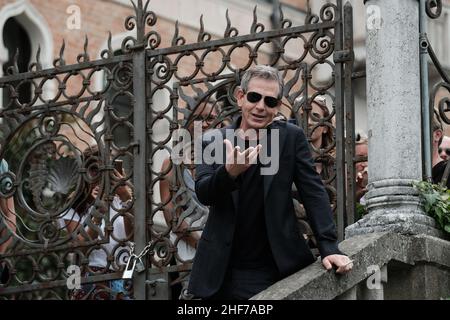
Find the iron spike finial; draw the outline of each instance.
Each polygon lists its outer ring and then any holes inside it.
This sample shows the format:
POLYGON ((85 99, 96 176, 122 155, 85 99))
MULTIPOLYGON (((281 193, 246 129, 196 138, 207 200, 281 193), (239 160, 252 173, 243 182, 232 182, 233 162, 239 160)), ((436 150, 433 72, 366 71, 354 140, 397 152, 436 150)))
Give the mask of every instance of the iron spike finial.
POLYGON ((257 11, 257 5, 255 5, 253 12, 253 22, 251 27, 251 31, 249 32, 253 33, 251 34, 256 33, 257 18, 257 14, 256 9, 257 11))
POLYGON ((185 40, 184 38, 179 36, 179 23, 177 19, 175 25, 175 30, 174 35, 171 42, 172 46, 176 46, 183 45, 185 44, 185 40))
POLYGON ((13 64, 9 67, 7 69, 7 74, 11 75, 18 74, 19 72, 18 62, 19 52, 19 48, 16 48, 15 55, 14 53, 13 60, 13 64))
POLYGON ((208 41, 211 39, 211 35, 208 33, 204 31, 203 14, 200 17, 200 28, 197 40, 197 42, 203 42, 208 41))
POLYGON ((136 13, 136 18, 139 11, 140 6, 138 9, 139 2, 137 6, 136 3, 132 0, 130 0, 131 3, 133 7, 134 11, 135 15, 136 13))
POLYGON ((138 9, 138 7, 135 2, 136 1, 131 0, 132 5, 136 13, 137 13, 138 9))
POLYGON ((65 45, 65 41, 63 38, 62 48, 61 46, 60 53, 61 65, 65 65, 65 61, 63 57, 64 57, 65 45))
POLYGON ((178 24, 179 24, 178 20, 176 20, 175 25, 175 30, 174 35, 172 39, 172 43, 171 41, 172 46, 176 46, 179 33, 179 29, 178 24))
POLYGON ((77 58, 78 63, 82 63, 90 61, 89 60, 88 50, 88 46, 89 40, 88 42, 88 37, 89 36, 85 35, 84 50, 84 52, 83 53, 78 55, 77 58))
POLYGON ((305 19, 305 24, 314 24, 319 22, 319 18, 317 15, 313 15, 312 12, 311 6, 310 4, 310 0, 307 0, 307 13, 305 19))
POLYGON ((226 16, 227 26, 224 34, 224 38, 226 38, 233 37, 238 35, 238 30, 235 28, 231 26, 231 21, 229 17, 229 11, 227 8, 226 12, 226 16))
POLYGON ((292 25, 292 21, 288 19, 285 19, 282 7, 282 3, 280 1, 279 6, 279 28, 283 29, 288 28, 290 28, 292 25))
POLYGON ((102 51, 100 55, 102 59, 109 59, 113 57, 114 55, 114 53, 112 49, 112 34, 109 30, 108 33, 108 37, 107 44, 107 48, 103 50, 102 51))
POLYGON ((280 2, 278 6, 279 14, 279 16, 280 26, 281 24, 284 19, 284 14, 282 8, 282 3, 280 2))
POLYGON ((147 12, 150 1, 151 0, 146 0, 146 2, 144 6, 144 10, 143 8, 144 13, 147 12))
POLYGON ((227 31, 231 26, 231 21, 229 17, 229 11, 227 7, 226 11, 226 15, 227 27, 227 31))
POLYGON ((200 28, 198 37, 197 42, 202 42, 202 37, 204 32, 203 15, 203 13, 200 17, 200 28))
POLYGON ((38 71, 42 70, 42 65, 40 60, 41 48, 40 44, 39 43, 37 52, 36 57, 36 67, 38 71))
POLYGON ((108 54, 109 54, 111 58, 114 54, 112 47, 112 34, 110 30, 108 33, 108 45, 107 43, 108 49, 108 54))
POLYGON ((227 7, 226 12, 226 18, 227 24, 226 29, 224 35, 225 39, 228 35, 229 37, 229 31, 231 28, 231 21, 229 17, 229 11, 227 7))
POLYGON ((251 34, 254 34, 259 32, 263 32, 264 30, 264 26, 260 23, 258 23, 257 18, 257 5, 255 5, 253 12, 253 22, 251 26, 251 31, 250 29, 251 34))
POLYGON ((65 46, 65 39, 63 39, 61 49, 60 47, 60 52, 59 57, 54 60, 53 65, 56 67, 60 66, 64 66, 65 64, 64 56, 65 46))
POLYGON ((88 48, 88 44, 89 42, 87 34, 85 36, 84 50, 84 54, 87 62, 88 60, 89 62, 88 48))
POLYGON ((41 47, 39 43, 36 55, 36 61, 30 64, 28 70, 31 72, 36 71, 40 71, 42 70, 42 66, 40 61, 40 57, 41 47))
POLYGON ((18 64, 19 53, 20 54, 19 48, 16 48, 16 51, 14 55, 13 61, 15 70, 16 70, 18 74, 19 71, 18 64))

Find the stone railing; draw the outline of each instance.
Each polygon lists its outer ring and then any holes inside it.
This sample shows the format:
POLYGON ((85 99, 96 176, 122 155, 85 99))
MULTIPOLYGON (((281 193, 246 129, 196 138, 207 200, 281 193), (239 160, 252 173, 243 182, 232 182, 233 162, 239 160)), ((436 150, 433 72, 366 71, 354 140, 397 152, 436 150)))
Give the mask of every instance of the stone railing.
POLYGON ((258 300, 285 300, 334 299, 375 299, 379 300, 396 299, 445 299, 450 298, 450 242, 445 240, 426 235, 407 236, 392 232, 375 233, 353 237, 340 243, 339 248, 354 261, 353 271, 345 275, 339 275, 325 270, 319 261, 296 273, 280 281, 251 299, 258 300))

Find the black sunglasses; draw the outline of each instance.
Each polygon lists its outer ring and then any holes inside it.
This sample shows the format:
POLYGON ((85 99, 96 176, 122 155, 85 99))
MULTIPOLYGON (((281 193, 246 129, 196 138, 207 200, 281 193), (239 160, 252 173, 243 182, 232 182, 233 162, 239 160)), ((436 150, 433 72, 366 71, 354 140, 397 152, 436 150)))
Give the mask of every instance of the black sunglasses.
MULTIPOLYGON (((270 96, 264 96, 264 102, 266 106, 270 108, 274 108, 278 106, 280 102, 280 100, 274 97, 270 96)), ((252 103, 256 103, 260 101, 263 97, 262 95, 256 92, 248 92, 246 95, 248 101, 252 103)))
POLYGON ((444 148, 446 149, 438 148, 438 152, 439 154, 444 150, 447 156, 450 156, 450 148, 444 148))

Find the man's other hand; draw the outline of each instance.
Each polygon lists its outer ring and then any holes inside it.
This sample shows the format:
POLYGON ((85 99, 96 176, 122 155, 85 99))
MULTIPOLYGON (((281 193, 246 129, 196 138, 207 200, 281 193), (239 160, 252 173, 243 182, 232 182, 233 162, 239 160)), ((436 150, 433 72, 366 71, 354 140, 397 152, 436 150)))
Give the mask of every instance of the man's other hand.
POLYGON ((353 265, 353 261, 349 259, 350 258, 344 255, 334 254, 333 255, 329 255, 322 259, 322 263, 325 268, 325 269, 330 270, 334 267, 337 268, 336 273, 340 274, 344 274, 349 272, 352 269, 353 265))

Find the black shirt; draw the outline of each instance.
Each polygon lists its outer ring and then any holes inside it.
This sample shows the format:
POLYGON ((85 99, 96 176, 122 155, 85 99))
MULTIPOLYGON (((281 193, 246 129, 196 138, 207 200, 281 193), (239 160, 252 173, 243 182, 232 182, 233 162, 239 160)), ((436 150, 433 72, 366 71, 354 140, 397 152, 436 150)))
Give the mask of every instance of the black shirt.
MULTIPOLYGON (((259 162, 252 165, 236 179, 239 186, 239 200, 237 216, 232 248, 231 263, 232 267, 238 268, 249 269, 264 267, 274 267, 275 265, 267 233, 264 208, 264 185, 263 176, 261 176, 261 166, 259 162)), ((242 140, 237 144, 240 145, 242 151, 249 146, 248 140, 244 147, 242 140)), ((254 146, 254 142, 249 145, 254 146)))

